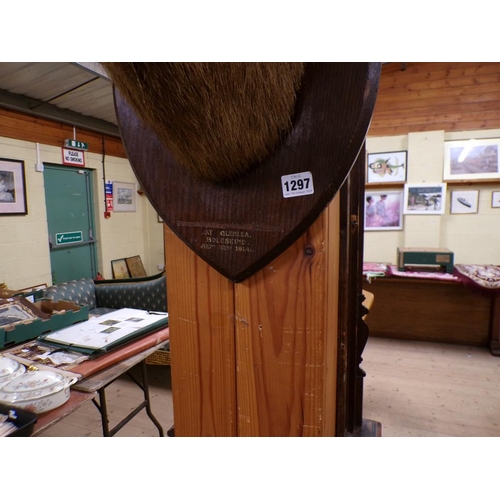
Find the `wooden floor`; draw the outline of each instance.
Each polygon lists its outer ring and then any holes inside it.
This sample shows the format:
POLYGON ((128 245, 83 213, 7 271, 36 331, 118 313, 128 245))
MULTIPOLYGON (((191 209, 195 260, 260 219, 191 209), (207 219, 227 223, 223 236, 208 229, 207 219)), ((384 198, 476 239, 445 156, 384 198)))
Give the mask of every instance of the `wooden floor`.
MULTIPOLYGON (((493 357, 487 349, 443 344, 370 338, 364 353, 362 367, 366 372, 363 417, 382 423, 382 437, 435 436, 500 436, 500 357, 493 357)), ((165 433, 173 424, 170 366, 148 365, 148 371, 153 412, 163 426, 165 433)), ((44 432, 40 437, 69 436, 102 436, 99 412, 92 403, 88 402, 73 414, 44 432)), ((141 395, 140 390, 127 377, 123 377, 107 389, 108 409, 112 426, 136 405, 141 395)), ((158 436, 158 431, 143 411, 118 432, 116 436, 158 436)))
POLYGON ((365 378, 363 417, 381 422, 383 437, 439 436, 468 437, 479 437, 500 436, 500 357, 491 356, 489 349, 445 344, 375 338, 371 337, 368 342, 362 365, 367 374, 365 378))

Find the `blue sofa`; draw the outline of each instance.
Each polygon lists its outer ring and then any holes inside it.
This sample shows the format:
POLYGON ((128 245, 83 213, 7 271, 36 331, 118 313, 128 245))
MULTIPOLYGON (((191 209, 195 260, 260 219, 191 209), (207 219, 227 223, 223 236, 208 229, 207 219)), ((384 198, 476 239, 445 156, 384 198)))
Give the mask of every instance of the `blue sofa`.
POLYGON ((84 278, 77 280, 73 280, 48 287, 44 290, 43 299, 48 299, 53 301, 66 300, 81 305, 89 306, 89 315, 100 315, 120 308, 131 308, 164 312, 168 311, 165 272, 148 278, 116 280, 94 280, 90 278, 84 278))

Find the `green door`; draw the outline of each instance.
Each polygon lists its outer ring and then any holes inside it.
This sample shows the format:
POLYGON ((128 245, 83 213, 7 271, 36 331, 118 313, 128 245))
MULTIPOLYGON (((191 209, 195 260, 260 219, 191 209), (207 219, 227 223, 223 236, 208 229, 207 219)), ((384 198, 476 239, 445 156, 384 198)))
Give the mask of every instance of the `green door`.
POLYGON ((44 178, 52 277, 53 285, 70 280, 84 278, 94 278, 97 273, 97 264, 94 234, 94 221, 92 187, 92 170, 65 167, 45 164, 44 169, 44 178))

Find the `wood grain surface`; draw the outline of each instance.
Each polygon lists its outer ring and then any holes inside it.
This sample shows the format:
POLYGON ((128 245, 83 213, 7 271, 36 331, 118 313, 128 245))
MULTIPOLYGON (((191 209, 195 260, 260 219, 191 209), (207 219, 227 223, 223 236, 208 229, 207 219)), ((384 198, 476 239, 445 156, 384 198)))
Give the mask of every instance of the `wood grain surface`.
POLYGON ((396 135, 435 130, 453 131, 484 130, 499 128, 500 124, 500 62, 413 62, 411 63, 387 63, 383 65, 376 104, 368 133, 368 137, 396 135))
POLYGON ((165 232, 169 309, 175 436, 335 436, 337 366, 336 361, 337 344, 339 247, 338 240, 339 202, 336 198, 305 234, 270 264, 242 283, 235 284, 221 275, 195 254, 166 226, 165 232))
POLYGON ((329 231, 334 231, 338 220, 338 199, 329 210, 325 211, 303 236, 270 264, 243 283, 235 285, 236 334, 238 405, 238 430, 240 436, 333 436, 335 431, 336 369, 338 257, 338 243, 330 246, 327 240, 329 231))
POLYGON ((165 242, 167 287, 168 291, 172 381, 175 429, 176 436, 236 436, 235 340, 234 335, 234 301, 233 284, 211 267, 193 252, 165 225, 165 242))

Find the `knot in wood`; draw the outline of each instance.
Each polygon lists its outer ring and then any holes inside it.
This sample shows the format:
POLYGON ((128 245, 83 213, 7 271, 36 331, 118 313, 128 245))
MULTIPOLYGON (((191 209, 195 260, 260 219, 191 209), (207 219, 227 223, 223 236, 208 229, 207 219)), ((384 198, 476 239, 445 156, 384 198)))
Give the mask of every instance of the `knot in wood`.
POLYGON ((314 247, 311 245, 309 245, 305 247, 304 252, 305 256, 306 256, 310 257, 314 255, 315 251, 314 247))

